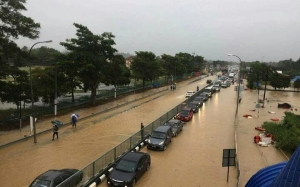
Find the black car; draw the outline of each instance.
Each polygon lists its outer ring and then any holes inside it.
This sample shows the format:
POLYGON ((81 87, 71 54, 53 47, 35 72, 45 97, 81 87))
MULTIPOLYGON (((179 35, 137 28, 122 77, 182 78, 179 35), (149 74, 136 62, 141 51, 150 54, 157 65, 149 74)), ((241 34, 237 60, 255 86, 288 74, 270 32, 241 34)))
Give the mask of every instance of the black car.
POLYGON ((180 120, 174 119, 172 119, 170 120, 163 125, 169 126, 173 127, 172 128, 173 135, 174 137, 178 135, 178 133, 180 133, 183 129, 183 125, 184 123, 180 120))
POLYGON ((192 108, 193 112, 194 113, 198 113, 199 111, 199 104, 196 100, 196 102, 191 102, 186 106, 192 108))
POLYGON ((31 183, 29 187, 53 187, 57 186, 64 181, 68 179, 69 179, 64 186, 75 187, 79 184, 83 177, 83 172, 76 169, 62 169, 60 170, 49 170, 44 173, 40 175, 31 183))
POLYGON ((138 152, 129 152, 124 155, 124 156, 120 158, 114 166, 112 171, 109 174, 107 178, 107 182, 108 186, 115 187, 131 187, 135 185, 138 180, 144 173, 150 169, 151 162, 151 158, 149 154, 148 153, 138 152))
POLYGON ((206 93, 202 93, 197 97, 202 97, 203 99, 203 101, 207 101, 208 99, 208 95, 206 93))
POLYGON ((196 96, 192 102, 197 102, 198 104, 198 106, 199 108, 203 106, 203 104, 204 98, 199 96, 197 98, 196 96))

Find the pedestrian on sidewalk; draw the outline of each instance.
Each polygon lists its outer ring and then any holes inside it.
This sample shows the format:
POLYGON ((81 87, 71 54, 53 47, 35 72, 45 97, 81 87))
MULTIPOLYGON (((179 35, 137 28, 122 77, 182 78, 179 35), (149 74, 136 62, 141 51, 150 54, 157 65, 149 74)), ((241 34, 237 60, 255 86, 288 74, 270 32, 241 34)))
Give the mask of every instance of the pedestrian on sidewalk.
POLYGON ((144 126, 142 122, 141 124, 141 139, 145 138, 144 137, 144 126))
POLYGON ((78 120, 79 115, 77 114, 73 114, 71 115, 71 119, 72 127, 75 128, 76 128, 77 118, 78 120))
POLYGON ((51 140, 54 140, 55 134, 58 140, 58 133, 59 127, 57 125, 53 125, 53 139, 51 140))

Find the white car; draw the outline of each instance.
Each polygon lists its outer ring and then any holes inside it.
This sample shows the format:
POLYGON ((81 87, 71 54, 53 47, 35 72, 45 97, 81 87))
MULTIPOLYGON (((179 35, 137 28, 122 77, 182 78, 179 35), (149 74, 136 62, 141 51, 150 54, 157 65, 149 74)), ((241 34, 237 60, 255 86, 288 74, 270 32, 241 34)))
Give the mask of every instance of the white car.
POLYGON ((189 91, 186 93, 186 97, 190 97, 196 93, 193 91, 189 91))

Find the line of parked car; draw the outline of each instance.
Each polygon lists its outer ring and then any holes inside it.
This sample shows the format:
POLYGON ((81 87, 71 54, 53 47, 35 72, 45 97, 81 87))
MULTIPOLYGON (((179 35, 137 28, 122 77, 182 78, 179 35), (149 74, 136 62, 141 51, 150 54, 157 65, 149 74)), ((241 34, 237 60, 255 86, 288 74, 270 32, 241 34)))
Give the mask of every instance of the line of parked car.
MULTIPOLYGON (((212 93, 208 94, 213 90, 208 90, 204 89, 204 92, 199 95, 200 96, 195 97, 193 101, 188 103, 185 108, 180 111, 171 119, 163 124, 159 126, 150 133, 147 144, 147 148, 153 150, 157 150, 166 151, 167 147, 172 141, 173 137, 176 137, 183 129, 184 124, 190 121, 193 117, 194 113, 198 113, 204 102, 208 100, 212 93)), ((150 155, 146 153, 136 152, 129 152, 119 160, 112 171, 109 175, 107 179, 107 185, 113 187, 120 186, 124 187, 125 186, 130 187, 135 185, 137 180, 149 169, 151 164, 151 160, 150 155)), ((196 93, 193 91, 188 91, 186 96, 189 97, 193 96, 196 93)))

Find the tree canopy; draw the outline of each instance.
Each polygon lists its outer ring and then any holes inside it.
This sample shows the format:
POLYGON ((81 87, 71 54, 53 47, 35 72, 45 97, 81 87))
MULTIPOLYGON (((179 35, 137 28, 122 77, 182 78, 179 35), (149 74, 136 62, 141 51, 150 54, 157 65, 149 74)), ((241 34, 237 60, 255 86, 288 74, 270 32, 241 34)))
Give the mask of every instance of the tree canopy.
POLYGON ((35 23, 34 20, 21 14, 22 11, 27 11, 24 5, 26 2, 26 0, 20 0, 16 1, 10 0, 1 0, 0 3, 0 69, 0 83, 1 91, 0 96, 2 103, 3 101, 18 103, 15 101, 19 100, 19 95, 22 93, 28 93, 28 74, 25 72, 18 69, 15 65, 20 59, 24 58, 27 54, 22 51, 14 41, 16 39, 20 36, 27 38, 34 39, 38 38, 40 25, 39 23, 35 23), (9 79, 13 76, 13 80, 9 79))
POLYGON ((66 42, 61 42, 60 44, 65 47, 68 51, 72 52, 76 55, 74 61, 74 65, 80 67, 79 72, 79 76, 84 85, 84 91, 91 90, 91 104, 94 105, 96 100, 96 91, 100 83, 105 81, 105 72, 109 61, 114 57, 114 53, 118 51, 112 46, 115 45, 114 38, 116 37, 111 33, 105 32, 100 35, 96 35, 91 32, 87 27, 76 23, 73 23, 77 30, 76 33, 77 38, 67 39, 66 42))
POLYGON ((132 73, 134 78, 143 80, 143 89, 145 86, 145 81, 151 81, 159 77, 159 72, 160 66, 158 60, 157 60, 155 55, 153 52, 143 51, 138 51, 140 52, 136 52, 136 56, 133 59, 131 66, 132 73))

